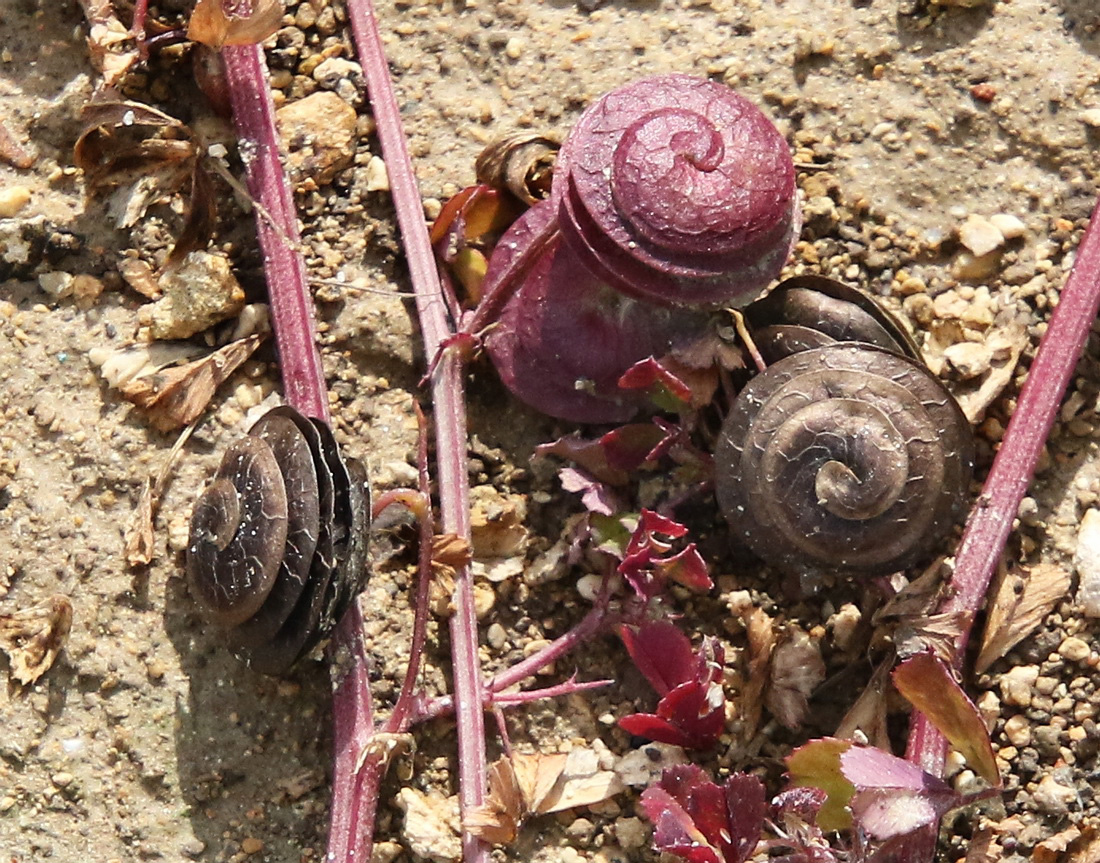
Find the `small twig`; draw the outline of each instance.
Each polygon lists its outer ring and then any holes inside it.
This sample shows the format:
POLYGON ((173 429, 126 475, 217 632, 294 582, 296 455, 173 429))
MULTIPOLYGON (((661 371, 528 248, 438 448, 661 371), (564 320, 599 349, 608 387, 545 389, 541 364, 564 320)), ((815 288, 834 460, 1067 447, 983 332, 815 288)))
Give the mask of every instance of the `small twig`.
MULTIPOLYGON (((453 335, 423 213, 423 209, 371 0, 348 0, 348 14, 376 123, 377 133, 389 175, 390 187, 416 300, 426 356, 429 362, 438 355, 446 339, 453 335)), ((458 743, 459 794, 463 812, 483 804, 487 786, 487 771, 481 676, 471 573, 468 565, 455 568, 454 609, 450 624, 458 743)), ((446 351, 432 376, 432 385, 441 523, 442 530, 468 540, 470 535, 466 429, 462 360, 446 351)), ((465 863, 484 863, 488 858, 488 845, 466 831, 462 840, 465 863)))
MULTIPOLYGON (((981 495, 970 514, 956 558, 951 597, 940 611, 964 613, 967 622, 956 641, 956 665, 961 667, 971 629, 1009 535, 1021 501, 1029 485, 1061 402, 1100 308, 1100 206, 1098 202, 1077 252, 1076 260, 1049 321, 981 495)), ((919 711, 914 714, 906 757, 934 775, 942 775, 947 746, 945 739, 919 711)), ((907 858, 912 861, 930 859, 935 846, 934 834, 927 847, 907 858)))

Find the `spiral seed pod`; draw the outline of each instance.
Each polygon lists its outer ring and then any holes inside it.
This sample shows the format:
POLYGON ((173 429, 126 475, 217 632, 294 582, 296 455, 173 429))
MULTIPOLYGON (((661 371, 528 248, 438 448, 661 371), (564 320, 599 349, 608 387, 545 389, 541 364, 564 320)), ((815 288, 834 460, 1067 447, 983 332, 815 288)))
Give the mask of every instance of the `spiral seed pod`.
POLYGON ((262 416, 247 436, 230 446, 215 477, 194 507, 186 563, 189 590, 203 613, 225 632, 226 641, 235 654, 258 671, 275 675, 286 670, 331 631, 361 588, 367 575, 367 537, 369 529, 370 493, 364 468, 355 460, 342 458, 329 428, 319 421, 305 418, 289 407, 279 407, 262 416))
POLYGON ((919 350, 904 326, 870 297, 857 289, 829 278, 813 275, 805 275, 787 279, 745 309, 745 316, 757 348, 765 361, 770 364, 793 353, 838 342, 860 342, 874 345, 921 362, 919 350))
POLYGON ((478 157, 475 164, 475 171, 478 182, 507 191, 529 206, 549 197, 554 165, 561 142, 542 135, 526 132, 521 132, 500 139, 487 146, 478 157))
POLYGON ((558 156, 551 199, 558 205, 563 238, 585 265, 608 284, 636 298, 667 306, 745 304, 778 275, 796 240, 800 227, 794 167, 786 141, 757 107, 722 84, 686 75, 663 75, 611 91, 586 110, 569 135, 558 156))
POLYGON ((973 438, 967 421, 945 387, 918 362, 869 344, 839 344, 797 352, 772 364, 742 390, 725 421, 715 454, 717 499, 732 529, 760 557, 784 570, 800 575, 827 572, 869 575, 894 571, 915 563, 942 539, 961 513, 973 467, 973 438))

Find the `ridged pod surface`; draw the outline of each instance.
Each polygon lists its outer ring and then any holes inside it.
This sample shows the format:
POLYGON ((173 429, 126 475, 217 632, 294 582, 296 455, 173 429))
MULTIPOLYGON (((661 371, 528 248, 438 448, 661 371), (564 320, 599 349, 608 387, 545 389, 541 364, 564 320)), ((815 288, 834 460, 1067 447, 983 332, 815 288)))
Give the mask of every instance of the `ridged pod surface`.
POLYGON ((943 539, 963 509, 973 468, 974 446, 970 427, 951 394, 921 363, 866 343, 840 343, 794 353, 770 365, 742 390, 724 422, 715 454, 717 500, 734 533, 766 561, 795 574, 834 572, 869 575, 894 571, 913 564, 943 539))
POLYGON ((801 223, 793 163, 787 143, 767 117, 748 100, 721 84, 689 75, 673 74, 645 79, 607 93, 583 113, 559 152, 552 193, 566 243, 598 277, 622 292, 660 305, 744 305, 776 278, 797 239, 801 223))
POLYGON ((204 615, 224 632, 226 642, 236 655, 258 671, 275 675, 286 670, 330 632, 364 584, 367 574, 367 536, 369 529, 370 493, 364 469, 353 459, 344 460, 326 424, 305 418, 287 406, 268 411, 252 428, 248 436, 230 445, 215 477, 194 507, 185 564, 189 590, 204 615))

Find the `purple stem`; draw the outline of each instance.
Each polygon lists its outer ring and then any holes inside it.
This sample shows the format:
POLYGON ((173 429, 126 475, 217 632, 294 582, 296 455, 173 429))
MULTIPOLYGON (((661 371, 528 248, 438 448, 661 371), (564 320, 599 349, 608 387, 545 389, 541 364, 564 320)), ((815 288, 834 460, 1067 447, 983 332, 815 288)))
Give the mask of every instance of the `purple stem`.
MULTIPOLYGON (((968 519, 957 555, 952 583, 953 594, 942 610, 965 613, 967 622, 956 641, 956 665, 960 668, 974 619, 980 607, 1054 421, 1059 405, 1079 360, 1100 307, 1100 205, 1099 201, 1078 249, 1076 259, 1050 319, 981 494, 968 519)), ((932 774, 942 775, 947 746, 945 739, 920 712, 915 712, 906 757, 932 774)), ((934 840, 924 852, 910 859, 932 859, 934 840)))
MULTIPOLYGON (((407 147, 402 121, 390 79, 377 22, 370 0, 349 0, 347 5, 352 32, 376 122, 377 133, 387 167, 391 191, 415 296, 427 361, 442 355, 430 380, 436 432, 436 453, 442 530, 469 540, 470 533, 465 411, 462 358, 442 349, 446 340, 453 335, 423 213, 423 207, 407 147)), ((450 623, 457 727, 460 801, 464 812, 483 804, 486 795, 487 773, 481 675, 478 653, 477 624, 469 566, 462 566, 455 571, 454 611, 450 623)), ((488 846, 470 833, 463 833, 463 850, 465 863, 484 863, 488 858, 488 846)))
POLYGON ((248 191, 260 205, 257 212, 257 227, 268 285, 271 318, 278 349, 286 401, 305 415, 330 422, 326 384, 316 343, 316 328, 304 261, 299 249, 300 238, 292 191, 279 158, 279 141, 275 126, 274 107, 268 83, 267 68, 262 49, 255 45, 224 47, 223 52, 241 158, 246 166, 248 191))
MULTIPOLYGON (((313 305, 301 252, 293 196, 279 158, 279 143, 264 56, 259 46, 232 46, 222 50, 241 155, 246 169, 248 190, 257 202, 257 228, 267 281, 272 320, 287 402, 303 414, 330 422, 327 389, 317 345, 313 305)), ((375 732, 368 676, 368 663, 362 641, 362 618, 358 603, 352 603, 336 630, 331 651, 334 658, 333 731, 334 764, 328 860, 339 862, 370 860, 378 789, 384 769, 383 752, 371 752, 360 765, 360 755, 375 732)))

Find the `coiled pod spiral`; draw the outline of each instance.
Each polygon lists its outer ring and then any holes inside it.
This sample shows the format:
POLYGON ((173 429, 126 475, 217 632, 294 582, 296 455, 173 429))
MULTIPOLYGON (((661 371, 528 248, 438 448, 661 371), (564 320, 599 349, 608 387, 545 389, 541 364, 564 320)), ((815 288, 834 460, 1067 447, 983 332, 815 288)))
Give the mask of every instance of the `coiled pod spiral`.
POLYGON ((190 593, 205 616, 223 631, 229 649, 253 668, 269 675, 284 672, 332 630, 366 580, 370 505, 370 491, 365 470, 357 460, 343 458, 327 424, 303 417, 290 407, 277 407, 263 416, 244 438, 229 447, 215 476, 193 509, 185 572, 190 593))
POLYGON ((741 391, 725 420, 715 454, 717 499, 735 534, 759 556, 783 570, 801 575, 828 572, 868 575, 891 572, 916 563, 941 541, 962 511, 973 469, 974 445, 970 426, 949 391, 908 351, 915 350, 902 328, 867 298, 848 306, 830 284, 823 303, 810 303, 810 309, 830 308, 841 317, 819 316, 790 297, 791 288, 805 289, 805 283, 780 285, 768 307, 748 311, 749 320, 766 321, 757 331, 772 363, 741 391), (835 336, 849 332, 853 320, 872 324, 868 341, 845 341, 835 336), (776 318, 772 314, 789 304, 796 310, 776 318), (903 335, 895 342, 894 327, 903 335))

